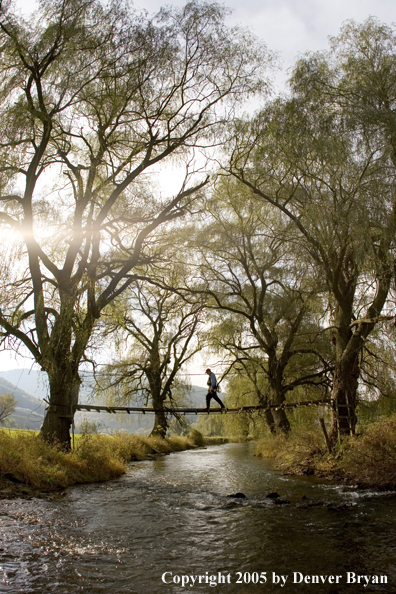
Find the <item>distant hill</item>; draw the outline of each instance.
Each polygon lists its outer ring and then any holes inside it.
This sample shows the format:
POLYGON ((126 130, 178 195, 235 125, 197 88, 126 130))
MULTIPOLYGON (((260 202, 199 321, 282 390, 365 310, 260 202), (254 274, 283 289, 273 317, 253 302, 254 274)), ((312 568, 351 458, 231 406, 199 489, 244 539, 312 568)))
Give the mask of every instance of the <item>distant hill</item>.
MULTIPOLYGON (((47 374, 41 370, 29 369, 14 369, 12 370, 0 372, 0 378, 3 378, 17 387, 39 399, 48 399, 49 389, 47 374)), ((92 372, 83 373, 83 383, 80 392, 80 402, 86 402, 93 396, 94 388, 94 380, 92 372)))
MULTIPOLYGON (((44 418, 46 404, 43 399, 48 397, 48 383, 45 372, 26 369, 16 369, 0 373, 0 393, 12 393, 18 401, 17 408, 10 418, 15 420, 19 428, 34 429, 39 429, 44 418)), ((154 420, 152 415, 134 414, 118 414, 87 412, 80 411, 75 414, 75 423, 76 429, 85 419, 95 422, 101 432, 114 431, 124 429, 130 432, 147 431, 151 430, 154 420)), ((186 396, 186 405, 193 407, 205 407, 206 389, 193 386, 186 396)), ((93 401, 93 376, 91 374, 85 377, 85 383, 81 395, 80 402, 93 401)), ((195 422, 197 417, 191 416, 190 421, 195 422)))
POLYGON ((32 369, 14 369, 12 370, 0 372, 0 377, 9 382, 18 388, 33 396, 42 400, 48 396, 48 383, 46 373, 32 369))
POLYGON ((17 400, 17 406, 15 411, 10 418, 15 420, 16 424, 21 428, 32 429, 39 429, 43 421, 45 410, 45 404, 42 400, 35 397, 6 380, 2 377, 0 377, 0 394, 11 393, 17 400))

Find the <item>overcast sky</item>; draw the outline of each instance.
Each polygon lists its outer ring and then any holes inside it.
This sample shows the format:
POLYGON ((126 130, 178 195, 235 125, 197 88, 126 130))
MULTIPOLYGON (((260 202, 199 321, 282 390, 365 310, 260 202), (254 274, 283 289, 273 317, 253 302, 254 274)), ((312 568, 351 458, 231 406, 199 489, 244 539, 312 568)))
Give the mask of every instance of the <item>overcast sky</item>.
MULTIPOLYGON (((230 24, 238 24, 252 29, 257 36, 264 41, 269 49, 278 53, 283 67, 283 74, 277 76, 277 82, 280 87, 287 78, 287 71, 294 63, 297 57, 307 51, 319 50, 328 47, 328 37, 337 35, 343 22, 352 19, 358 22, 363 22, 370 16, 374 16, 386 24, 396 23, 396 0, 242 0, 230 0, 223 4, 233 11, 229 19, 230 24)), ((175 0, 173 3, 159 0, 137 0, 134 4, 136 8, 144 8, 150 13, 156 12, 165 4, 184 5, 184 0, 175 0)), ((5 353, 0 353, 0 371, 26 365, 26 361, 19 362, 5 353)), ((32 0, 18 0, 16 4, 24 13, 30 12, 36 5, 32 0)))
MULTIPOLYGON (((277 77, 277 81, 286 80, 286 72, 294 63, 297 57, 307 51, 319 50, 328 47, 328 37, 337 35, 343 22, 352 19, 358 22, 363 22, 370 16, 376 16, 379 20, 389 24, 396 23, 396 0, 230 0, 222 3, 233 11, 229 21, 233 24, 238 24, 251 29, 267 46, 271 50, 279 53, 283 66, 284 73, 283 77, 277 77)), ((136 0, 135 7, 145 8, 150 12, 156 11, 165 3, 160 0, 151 0, 147 3, 142 0, 136 0)), ((176 0, 173 4, 181 6, 185 3, 181 0, 176 0)))
MULTIPOLYGON (((230 8, 232 12, 230 19, 230 24, 238 24, 252 29, 259 38, 264 41, 270 50, 278 52, 282 61, 285 74, 276 78, 280 82, 286 78, 286 72, 294 63, 297 57, 307 51, 325 49, 328 44, 328 37, 337 35, 343 22, 352 19, 358 22, 363 22, 371 15, 388 24, 396 23, 396 0, 229 0, 221 3, 230 8)), ((150 14, 156 12, 165 4, 183 5, 185 0, 176 0, 172 2, 159 0, 137 0, 133 3, 136 8, 146 9, 150 14)), ((17 0, 17 6, 26 11, 32 10, 36 3, 31 0, 17 0)))

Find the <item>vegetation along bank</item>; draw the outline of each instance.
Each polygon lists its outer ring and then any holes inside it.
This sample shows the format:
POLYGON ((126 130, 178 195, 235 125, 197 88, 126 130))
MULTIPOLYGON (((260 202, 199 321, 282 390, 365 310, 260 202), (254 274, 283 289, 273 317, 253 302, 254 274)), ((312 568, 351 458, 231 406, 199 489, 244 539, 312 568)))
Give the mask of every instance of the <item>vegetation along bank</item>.
POLYGON ((367 425, 356 435, 342 441, 329 454, 323 434, 318 427, 307 430, 298 429, 292 432, 288 439, 281 436, 264 438, 257 442, 256 455, 266 458, 272 458, 277 469, 289 474, 298 474, 311 475, 354 484, 363 487, 371 487, 381 489, 396 489, 396 413, 388 417, 382 417, 375 422, 367 425))
POLYGON ((34 432, 14 431, 3 429, 0 433, 0 498, 15 497, 38 497, 61 490, 72 485, 105 481, 118 478, 126 472, 129 462, 153 458, 158 455, 189 449, 203 445, 202 437, 197 431, 186 437, 172 437, 165 439, 120 433, 113 436, 97 435, 77 436, 75 450, 66 452, 59 446, 47 443, 41 436, 34 432))
MULTIPOLYGON (((371 17, 364 23, 346 22, 326 50, 303 55, 291 71, 286 94, 271 95, 274 55, 251 32, 227 26, 228 10, 217 3, 194 1, 150 15, 118 2, 43 2, 29 21, 22 19, 8 2, 0 4, 0 36, 2 51, 0 157, 0 348, 27 352, 48 381, 41 437, 56 445, 50 450, 37 438, 2 434, 1 461, 4 480, 46 489, 119 476, 133 456, 132 437, 83 439, 70 455, 71 429, 88 383, 108 405, 150 404, 154 411, 152 434, 163 445, 177 415, 166 412, 187 401, 190 390, 188 367, 197 353, 216 372, 217 380, 237 407, 260 406, 253 430, 248 416, 208 415, 197 420, 197 430, 213 436, 245 435, 257 439, 271 433, 279 466, 284 470, 323 474, 380 486, 393 486, 394 418, 396 398, 396 333, 395 316, 396 256, 396 28, 371 17), (385 420, 369 419, 378 425, 367 427, 363 412, 374 405, 387 411, 385 420), (314 401, 317 415, 303 417, 296 409, 307 401, 314 401), (330 427, 328 443, 321 433, 320 418, 330 427), (166 186, 162 173, 174 175, 174 185, 166 186), (244 113, 251 101, 260 107, 253 113, 244 113), (87 371, 88 360, 96 368, 95 379, 87 371), (185 172, 177 184, 176 167, 185 172), (324 400, 332 407, 319 410, 324 400)), ((16 403, 11 396, 0 401, 0 423, 7 419, 16 403)), ((160 446, 144 441, 145 447, 162 451, 160 446)))

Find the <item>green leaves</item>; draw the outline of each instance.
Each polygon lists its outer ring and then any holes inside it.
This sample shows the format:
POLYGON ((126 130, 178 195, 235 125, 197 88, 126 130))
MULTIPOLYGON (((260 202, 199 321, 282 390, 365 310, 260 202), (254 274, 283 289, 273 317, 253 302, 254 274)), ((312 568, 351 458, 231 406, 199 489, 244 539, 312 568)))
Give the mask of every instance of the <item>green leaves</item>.
POLYGON ((17 400, 14 396, 9 393, 0 394, 0 424, 15 411, 17 400))

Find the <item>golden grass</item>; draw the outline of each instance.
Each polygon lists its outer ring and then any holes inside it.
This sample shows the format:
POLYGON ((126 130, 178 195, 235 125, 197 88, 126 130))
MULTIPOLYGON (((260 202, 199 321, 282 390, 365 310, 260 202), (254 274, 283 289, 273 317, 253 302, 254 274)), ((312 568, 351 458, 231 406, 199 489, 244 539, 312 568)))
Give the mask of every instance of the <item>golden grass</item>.
POLYGON ((274 459, 276 468, 290 474, 314 474, 318 476, 360 484, 363 486, 379 488, 396 488, 396 414, 389 417, 382 417, 377 421, 365 427, 360 435, 346 438, 334 448, 332 454, 328 454, 322 431, 319 427, 308 430, 300 429, 294 430, 288 438, 282 437, 272 437, 260 440, 257 444, 255 454, 259 456, 274 459))
POLYGON ((204 438, 203 436, 204 444, 207 445, 219 445, 227 443, 239 443, 246 442, 246 438, 242 437, 241 438, 233 436, 232 438, 227 437, 215 436, 205 436, 204 438))
POLYGON ((319 465, 327 459, 327 450, 323 434, 320 428, 307 430, 295 429, 287 439, 284 435, 277 436, 273 436, 260 440, 257 444, 255 454, 262 457, 274 459, 277 467, 281 470, 295 474, 304 474, 312 472, 313 469, 319 470, 319 465))
POLYGON ((128 462, 145 458, 150 455, 184 450, 195 446, 193 439, 184 437, 173 437, 165 440, 155 437, 145 437, 122 433, 111 436, 98 435, 81 437, 77 440, 75 450, 67 453, 55 445, 49 445, 35 432, 28 432, 3 429, 0 433, 0 473, 11 473, 27 485, 39 490, 51 491, 74 484, 106 481, 120 476, 126 471, 128 462))
POLYGON ((343 471, 349 480, 360 482, 364 485, 373 486, 380 488, 396 488, 396 414, 388 418, 382 417, 377 421, 368 426, 360 437, 348 441, 345 446, 341 461, 343 471))

